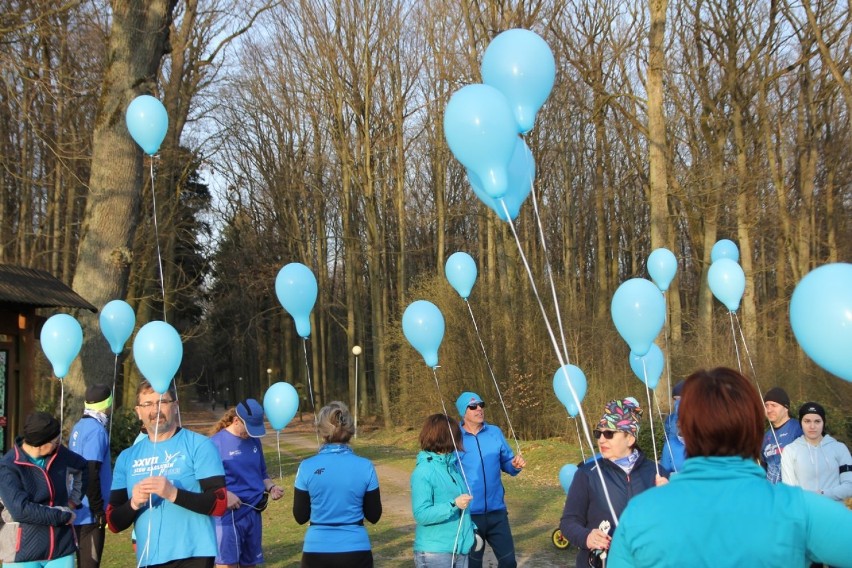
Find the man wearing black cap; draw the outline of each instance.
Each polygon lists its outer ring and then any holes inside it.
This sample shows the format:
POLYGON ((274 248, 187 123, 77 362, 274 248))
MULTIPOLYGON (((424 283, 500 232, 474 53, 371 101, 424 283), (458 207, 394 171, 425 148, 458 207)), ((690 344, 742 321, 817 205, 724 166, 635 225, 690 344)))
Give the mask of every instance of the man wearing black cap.
POLYGON ((773 484, 780 483, 782 474, 781 469, 781 456, 783 448, 803 434, 800 424, 796 421, 790 419, 789 413, 790 399, 787 393, 780 387, 773 387, 765 393, 763 398, 766 416, 770 423, 770 427, 764 435, 761 453, 761 464, 766 470, 767 479, 773 484))
POLYGON ((73 427, 69 448, 87 460, 90 483, 86 495, 74 521, 74 526, 79 544, 77 555, 78 568, 99 568, 104 545, 106 520, 105 513, 105 500, 109 495, 112 480, 110 446, 107 430, 113 399, 110 387, 102 384, 90 385, 86 390, 83 417, 73 427))
POLYGON ((88 481, 87 463, 83 458, 60 444, 60 424, 51 414, 35 411, 26 418, 22 437, 17 438, 14 445, 0 460, 0 498, 5 508, 3 518, 6 522, 0 526, 0 562, 9 563, 42 562, 53 558, 54 565, 73 567, 76 544, 72 525, 75 518, 74 510, 80 503, 88 481), (69 484, 72 489, 69 495, 69 484))

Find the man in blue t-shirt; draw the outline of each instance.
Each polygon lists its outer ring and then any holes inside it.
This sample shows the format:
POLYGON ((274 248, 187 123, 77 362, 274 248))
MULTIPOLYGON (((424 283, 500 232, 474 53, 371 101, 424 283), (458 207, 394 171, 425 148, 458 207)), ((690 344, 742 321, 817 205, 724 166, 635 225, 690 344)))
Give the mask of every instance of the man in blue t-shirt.
POLYGON ((119 532, 133 525, 138 539, 136 551, 138 564, 165 568, 212 568, 217 548, 212 517, 224 515, 227 501, 223 466, 215 446, 204 436, 179 427, 176 395, 173 384, 163 395, 158 394, 146 380, 137 389, 137 413, 149 436, 121 452, 116 462, 107 515, 108 526, 112 532, 119 532))
POLYGON ((269 478, 260 438, 265 434, 263 407, 255 399, 247 399, 225 413, 215 427, 211 440, 217 448, 225 470, 228 512, 221 517, 215 517, 215 526, 218 549, 215 564, 217 568, 248 568, 263 563, 261 512, 266 508, 267 498, 278 500, 285 492, 269 478))
POLYGON ((106 520, 105 511, 105 499, 109 494, 112 480, 110 446, 107 428, 113 400, 111 389, 108 385, 96 384, 86 388, 83 416, 75 425, 70 436, 69 448, 84 458, 88 465, 88 489, 80 507, 76 512, 74 526, 79 546, 77 553, 77 564, 79 568, 99 568, 104 545, 106 520))
POLYGON ((761 452, 761 464, 766 470, 767 479, 774 484, 781 482, 781 455, 784 447, 802 435, 803 431, 798 421, 790 419, 789 413, 790 399, 787 393, 781 387, 774 387, 766 392, 763 398, 766 416, 770 423, 770 427, 764 435, 761 452))

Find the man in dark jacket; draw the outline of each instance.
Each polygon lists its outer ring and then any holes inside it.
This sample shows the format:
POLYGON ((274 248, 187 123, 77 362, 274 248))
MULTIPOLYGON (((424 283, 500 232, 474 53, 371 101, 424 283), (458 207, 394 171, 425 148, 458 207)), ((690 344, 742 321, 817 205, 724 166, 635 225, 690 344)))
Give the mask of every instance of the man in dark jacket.
POLYGON ((77 548, 72 525, 75 517, 74 509, 78 507, 88 483, 87 463, 83 458, 60 444, 60 424, 52 415, 42 412, 34 412, 26 418, 23 435, 17 439, 14 446, 0 461, 0 497, 5 508, 3 515, 5 522, 0 529, 0 560, 8 562, 55 561, 52 565, 73 568, 77 548), (70 496, 68 489, 69 474, 72 480, 70 496))

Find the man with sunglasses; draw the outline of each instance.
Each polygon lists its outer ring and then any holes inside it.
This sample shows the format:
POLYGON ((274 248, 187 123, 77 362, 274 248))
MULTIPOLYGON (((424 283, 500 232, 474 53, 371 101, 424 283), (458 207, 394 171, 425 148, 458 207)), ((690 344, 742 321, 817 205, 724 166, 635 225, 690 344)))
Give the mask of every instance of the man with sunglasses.
MULTIPOLYGON (((498 561, 498 568, 513 568, 517 566, 513 541, 504 497, 505 493, 501 478, 501 471, 513 476, 517 475, 527 465, 522 456, 514 454, 500 429, 484 420, 484 401, 474 392, 463 392, 456 401, 456 407, 462 419, 461 426, 464 450, 461 454, 461 462, 472 497, 469 507, 471 518, 476 527, 478 536, 489 543, 498 561)), ((484 547, 476 545, 469 555, 469 568, 478 568, 482 566, 484 547)))
POLYGON ((137 414, 149 436, 121 452, 116 462, 107 515, 110 531, 119 532, 134 524, 138 541, 136 549, 138 564, 163 568, 212 568, 217 549, 213 522, 210 517, 223 515, 227 509, 224 469, 217 450, 208 437, 181 428, 178 423, 179 411, 173 382, 163 395, 158 394, 147 381, 142 381, 137 391, 137 414))

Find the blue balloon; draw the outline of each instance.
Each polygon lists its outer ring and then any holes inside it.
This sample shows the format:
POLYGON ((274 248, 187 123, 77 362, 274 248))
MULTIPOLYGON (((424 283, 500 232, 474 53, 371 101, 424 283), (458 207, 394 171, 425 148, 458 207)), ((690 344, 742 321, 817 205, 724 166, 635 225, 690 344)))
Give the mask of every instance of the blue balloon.
POLYGON ((443 316, 439 308, 430 302, 423 300, 419 300, 410 304, 406 309, 402 318, 403 333, 409 342, 421 355, 428 366, 434 368, 438 366, 438 350, 441 344, 445 329, 445 324, 443 316))
POLYGON ((737 246, 733 241, 726 239, 722 239, 715 243, 711 250, 711 263, 714 263, 718 260, 725 258, 729 259, 735 262, 739 262, 739 251, 737 246))
POLYGON ((504 221, 517 218, 521 207, 530 194, 535 177, 536 167, 534 158, 526 143, 522 138, 518 138, 514 152, 508 166, 508 188, 506 194, 501 199, 492 199, 484 189, 481 181, 474 172, 467 170, 468 179, 475 194, 485 205, 495 212, 500 219, 504 221), (504 203, 509 213, 507 218, 503 205, 504 203))
POLYGON ((527 133, 533 128, 537 112, 549 96, 555 80, 555 62, 553 54, 546 42, 534 32, 524 29, 511 29, 500 34, 491 41, 484 54, 481 67, 483 82, 496 88, 504 94, 510 103, 520 133, 527 133))
POLYGON ((643 356, 639 356, 632 352, 629 354, 629 362, 632 370, 638 379, 648 386, 651 389, 655 389, 663 372, 665 361, 663 352, 656 344, 652 344, 650 350, 643 356))
POLYGON ((73 361, 79 353, 83 340, 82 328, 77 320, 68 314, 56 314, 47 319, 42 328, 40 336, 40 341, 43 352, 52 365, 56 377, 63 379, 67 374, 73 361))
POLYGON ((142 326, 135 336, 133 346, 133 354, 135 363, 140 372, 148 381, 154 390, 161 395, 165 393, 178 370, 182 361, 183 347, 180 335, 170 324, 162 321, 153 321, 142 326))
POLYGON ((746 281, 743 270, 737 262, 729 258, 720 258, 712 263, 708 271, 708 284, 713 295, 732 312, 737 311, 745 290, 746 281))
POLYGON ((468 254, 464 252, 456 252, 449 257, 445 266, 445 271, 446 277, 451 286, 455 289, 462 298, 466 300, 469 296, 477 278, 477 267, 473 258, 468 254))
POLYGON ((664 292, 668 290, 671 282, 676 274, 678 266, 676 257, 668 248, 658 248, 651 252, 648 258, 647 267, 650 276, 659 289, 664 292))
POLYGON ((821 266, 808 273, 797 285, 793 293, 790 304, 790 321, 795 337, 806 354, 823 369, 847 381, 852 382, 852 263, 833 263, 821 266))
POLYGON ((294 319, 298 335, 303 338, 308 338, 311 332, 310 315, 317 299, 318 287, 316 278, 311 270, 302 263, 289 263, 280 270, 276 278, 275 288, 278 299, 284 308, 294 319))
POLYGON ((611 315, 616 328, 621 336, 636 355, 643 356, 648 353, 654 340, 659 334, 665 322, 665 300, 661 292, 655 284, 648 280, 639 278, 635 278, 626 281, 620 285, 613 296, 611 303, 611 315))
POLYGON ((566 494, 568 493, 572 482, 575 475, 578 470, 577 466, 573 464, 566 464, 560 469, 559 476, 559 480, 561 485, 563 489, 566 494))
POLYGON ((487 85, 471 84, 459 89, 452 96, 446 107, 443 124, 445 137, 450 149, 459 162, 478 177, 485 192, 493 199, 501 198, 508 190, 508 165, 515 150, 518 136, 514 117, 506 97, 496 89, 487 85))
POLYGON ((297 391, 291 384, 284 382, 276 382, 270 386, 264 395, 263 404, 265 414, 273 429, 280 430, 284 428, 293 418, 298 410, 299 402, 299 397, 297 391))
POLYGON ((123 351, 126 342, 132 334, 136 322, 135 313, 131 306, 124 301, 120 300, 113 300, 106 304, 101 311, 99 318, 99 322, 102 333, 108 342, 113 353, 117 355, 123 351))
POLYGON ((132 137, 146 154, 153 155, 157 153, 167 133, 169 120, 165 107, 157 98, 149 95, 142 95, 135 98, 128 107, 126 113, 126 125, 132 137))
POLYGON ((581 369, 575 365, 567 364, 556 371, 553 377, 553 389, 558 399, 565 407, 570 416, 576 416, 579 412, 580 405, 584 399, 587 389, 587 381, 585 375, 581 369), (576 399, 572 394, 571 387, 576 395, 576 399))

